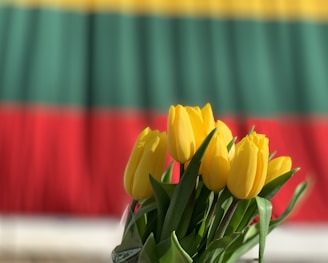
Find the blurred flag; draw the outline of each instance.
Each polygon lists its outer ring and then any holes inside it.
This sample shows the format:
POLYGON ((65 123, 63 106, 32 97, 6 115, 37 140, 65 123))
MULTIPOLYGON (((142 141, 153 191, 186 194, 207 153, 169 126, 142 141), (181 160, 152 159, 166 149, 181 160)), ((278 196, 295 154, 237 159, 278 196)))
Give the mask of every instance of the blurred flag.
POLYGON ((307 197, 290 220, 301 221, 328 221, 328 212, 326 207, 328 180, 326 165, 328 122, 328 4, 325 0, 231 1, 215 0, 146 0, 1 0, 0 5, 0 213, 36 213, 120 216, 129 200, 123 189, 122 178, 125 165, 137 135, 146 126, 166 130, 166 114, 170 104, 203 105, 210 101, 217 117, 226 121, 240 139, 253 124, 258 132, 266 133, 270 139, 270 149, 281 155, 289 155, 294 159, 293 167, 302 167, 301 172, 283 189, 277 202, 277 213, 282 212, 296 184, 308 176, 313 182, 307 197))

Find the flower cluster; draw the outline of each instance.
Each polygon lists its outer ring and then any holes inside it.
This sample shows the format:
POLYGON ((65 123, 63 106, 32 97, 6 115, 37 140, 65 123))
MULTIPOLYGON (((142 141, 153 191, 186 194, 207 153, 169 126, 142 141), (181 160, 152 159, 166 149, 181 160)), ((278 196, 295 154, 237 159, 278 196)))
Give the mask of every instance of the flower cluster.
POLYGON ((285 212, 277 219, 271 219, 272 205, 270 200, 298 169, 291 170, 293 162, 289 156, 274 157, 269 151, 269 139, 263 134, 256 133, 253 129, 238 142, 227 125, 223 122, 214 118, 211 105, 207 103, 203 108, 178 105, 169 107, 167 133, 147 128, 142 131, 136 142, 124 173, 124 187, 134 200, 130 207, 121 244, 112 253, 113 262, 160 262, 233 262, 254 246, 259 243, 259 262, 263 260, 265 237, 274 228, 283 222, 293 209, 297 201, 306 189, 307 183, 302 183, 295 191, 293 197, 285 212), (180 181, 176 184, 171 183, 172 165, 165 169, 167 151, 174 160, 180 163, 180 181), (258 216, 258 221, 253 223, 258 216))

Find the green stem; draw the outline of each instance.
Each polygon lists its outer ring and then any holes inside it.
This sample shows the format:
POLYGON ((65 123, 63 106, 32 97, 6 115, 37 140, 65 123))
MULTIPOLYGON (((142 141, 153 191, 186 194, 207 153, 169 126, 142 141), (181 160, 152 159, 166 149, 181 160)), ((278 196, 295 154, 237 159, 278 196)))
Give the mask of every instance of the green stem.
POLYGON ((206 227, 209 227, 207 226, 211 223, 210 221, 212 220, 214 211, 218 201, 218 195, 219 194, 215 193, 214 194, 213 202, 212 202, 210 210, 207 217, 206 227))
POLYGON ((239 199, 234 198, 228 210, 224 216, 220 224, 218 231, 217 231, 215 239, 219 239, 223 237, 226 231, 232 217, 236 209, 239 202, 239 199))
POLYGON ((202 253, 206 248, 213 240, 217 228, 221 220, 223 213, 222 205, 226 199, 226 192, 225 190, 220 194, 214 193, 214 198, 209 212, 207 216, 206 223, 206 229, 208 229, 208 233, 204 234, 206 239, 203 239, 199 246, 198 252, 200 256, 202 253))
POLYGON ((223 203, 230 197, 230 194, 226 187, 220 194, 216 195, 215 203, 213 202, 214 205, 213 210, 212 218, 210 219, 214 222, 210 222, 211 224, 209 231, 207 240, 207 244, 209 244, 213 239, 223 216, 224 214, 224 210, 222 207, 223 203))

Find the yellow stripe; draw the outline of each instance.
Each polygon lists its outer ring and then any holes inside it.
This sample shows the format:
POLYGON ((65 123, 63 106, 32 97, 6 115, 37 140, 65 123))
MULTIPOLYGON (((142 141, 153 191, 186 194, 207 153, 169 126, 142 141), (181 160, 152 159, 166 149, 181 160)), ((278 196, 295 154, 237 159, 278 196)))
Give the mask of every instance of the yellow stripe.
POLYGON ((21 6, 58 8, 91 12, 102 11, 112 11, 151 14, 158 14, 184 16, 184 15, 205 16, 242 17, 249 17, 273 19, 290 19, 307 18, 319 20, 328 20, 328 0, 1 0, 2 4, 21 6))

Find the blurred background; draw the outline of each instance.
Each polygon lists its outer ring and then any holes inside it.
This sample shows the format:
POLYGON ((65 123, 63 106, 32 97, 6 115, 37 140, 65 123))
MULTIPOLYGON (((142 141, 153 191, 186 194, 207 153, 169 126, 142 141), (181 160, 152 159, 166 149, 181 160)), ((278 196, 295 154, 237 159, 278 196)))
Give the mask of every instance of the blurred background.
POLYGON ((328 243, 328 173, 327 168, 328 124, 328 3, 324 0, 273 1, 205 0, 142 0, 0 0, 0 262, 108 262, 112 248, 119 242, 122 228, 120 218, 130 200, 123 188, 122 177, 125 165, 137 136, 145 126, 166 131, 166 115, 170 105, 181 104, 201 107, 210 101, 216 117, 225 121, 239 138, 243 137, 253 124, 257 132, 266 134, 270 139, 270 151, 277 151, 277 155, 291 155, 294 167, 301 167, 301 171, 292 178, 273 201, 275 216, 283 212, 297 184, 307 178, 311 183, 307 195, 283 227, 274 231, 268 238, 267 257, 272 262, 327 262, 328 254, 322 244, 328 243))

